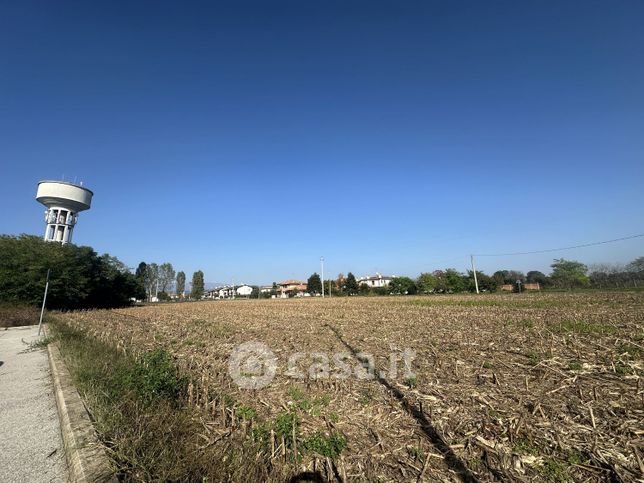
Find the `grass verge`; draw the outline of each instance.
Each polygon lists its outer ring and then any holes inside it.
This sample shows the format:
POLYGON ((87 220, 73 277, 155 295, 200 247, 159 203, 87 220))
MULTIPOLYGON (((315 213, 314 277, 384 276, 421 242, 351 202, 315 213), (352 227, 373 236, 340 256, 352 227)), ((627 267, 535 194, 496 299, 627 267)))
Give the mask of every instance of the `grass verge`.
POLYGON ((347 445, 346 438, 338 432, 316 432, 307 436, 300 433, 300 419, 296 411, 317 414, 329 403, 328 397, 307 398, 303 391, 292 387, 292 396, 298 402, 291 410, 282 412, 271 421, 262 421, 254 408, 240 404, 225 394, 220 394, 218 398, 226 414, 223 427, 212 418, 212 411, 189 404, 189 383, 178 371, 172 355, 163 349, 149 351, 136 358, 66 325, 58 319, 50 324, 52 334, 46 342, 57 341, 76 386, 87 405, 98 434, 119 469, 118 476, 121 481, 283 481, 296 476, 304 455, 337 458, 347 445), (276 451, 273 437, 283 446, 276 451))
POLYGON ((209 433, 198 410, 185 404, 186 382, 177 372, 171 355, 159 348, 136 359, 59 322, 54 322, 51 327, 76 386, 88 406, 98 434, 119 469, 118 478, 123 481, 257 481, 285 480, 285 468, 275 468, 261 457, 251 438, 245 438, 242 432, 219 436, 209 433))

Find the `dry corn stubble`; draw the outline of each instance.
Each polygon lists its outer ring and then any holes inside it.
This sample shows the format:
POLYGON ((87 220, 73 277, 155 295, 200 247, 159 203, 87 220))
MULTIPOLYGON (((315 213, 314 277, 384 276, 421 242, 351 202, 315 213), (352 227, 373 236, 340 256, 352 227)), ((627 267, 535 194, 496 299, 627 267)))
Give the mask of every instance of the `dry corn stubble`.
POLYGON ((67 324, 135 355, 160 346, 172 352, 183 374, 190 378, 188 402, 203 409, 206 425, 222 433, 243 428, 251 438, 252 427, 293 412, 301 422, 295 435, 270 436, 274 465, 301 451, 300 470, 318 471, 347 480, 404 480, 449 481, 463 478, 484 481, 499 479, 558 481, 631 481, 642 476, 642 434, 644 430, 642 368, 644 293, 551 294, 452 296, 215 301, 150 306, 119 310, 68 313, 61 316, 67 324), (286 361, 293 352, 336 354, 348 353, 353 366, 358 352, 374 354, 377 369, 388 370, 390 353, 400 353, 407 347, 417 352, 412 367, 415 377, 376 380, 291 378, 286 375, 286 361), (228 375, 228 358, 235 347, 250 340, 265 343, 280 361, 277 375, 269 386, 255 391, 239 389, 228 375), (322 454, 329 448, 315 445, 319 435, 341 435, 347 441, 337 454, 322 454))

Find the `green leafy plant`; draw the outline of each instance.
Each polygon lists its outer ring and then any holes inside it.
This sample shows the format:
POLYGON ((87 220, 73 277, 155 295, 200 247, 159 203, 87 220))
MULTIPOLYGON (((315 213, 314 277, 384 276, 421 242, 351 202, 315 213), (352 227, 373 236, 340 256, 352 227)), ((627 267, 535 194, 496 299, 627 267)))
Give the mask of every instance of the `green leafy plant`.
POLYGON ((413 375, 415 376, 411 376, 405 379, 405 385, 406 385, 410 388, 414 388, 416 387, 418 382, 417 377, 417 376, 413 375))
POLYGON ((343 435, 338 432, 332 432, 328 435, 319 431, 306 438, 303 442, 303 446, 306 451, 313 452, 325 457, 336 458, 345 449, 347 444, 346 439, 343 435))

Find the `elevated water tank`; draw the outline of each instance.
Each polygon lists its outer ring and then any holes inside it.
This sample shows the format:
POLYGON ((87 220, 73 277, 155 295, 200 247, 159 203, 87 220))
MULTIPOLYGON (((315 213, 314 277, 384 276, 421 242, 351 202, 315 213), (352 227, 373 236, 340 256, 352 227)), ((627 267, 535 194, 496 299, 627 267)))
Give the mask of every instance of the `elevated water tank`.
POLYGON ((80 185, 63 181, 46 181, 39 182, 36 197, 37 201, 46 206, 45 217, 46 228, 44 237, 45 241, 56 241, 64 244, 72 242, 72 234, 78 218, 78 213, 90 208, 93 195, 92 191, 80 185))

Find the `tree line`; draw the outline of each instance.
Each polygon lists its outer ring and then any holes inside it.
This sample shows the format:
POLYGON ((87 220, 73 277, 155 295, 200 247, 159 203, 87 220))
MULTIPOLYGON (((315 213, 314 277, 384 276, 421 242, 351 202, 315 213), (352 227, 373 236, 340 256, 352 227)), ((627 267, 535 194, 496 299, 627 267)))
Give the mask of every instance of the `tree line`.
POLYGON ((167 301, 171 299, 169 292, 173 289, 177 299, 181 300, 188 299, 200 300, 204 293, 204 273, 200 270, 193 273, 190 292, 186 293, 186 274, 182 271, 176 272, 172 264, 168 262, 160 264, 152 263, 140 262, 135 272, 135 276, 144 293, 144 298, 149 301, 156 300, 163 301, 167 301))
MULTIPOLYGON (((186 290, 186 274, 182 271, 176 272, 170 262, 161 264, 141 262, 134 273, 122 262, 109 254, 98 255, 91 247, 45 242, 40 237, 27 235, 14 236, 0 235, 0 302, 36 305, 41 303, 48 269, 51 277, 46 307, 53 309, 111 308, 129 305, 134 300, 168 300, 173 289, 179 300, 185 299, 200 300, 204 293, 204 273, 200 270, 193 272, 189 294, 186 290)), ((527 283, 538 283, 543 288, 623 288, 644 286, 644 257, 640 257, 625 265, 600 264, 588 266, 576 260, 554 259, 550 275, 537 271, 522 272, 514 270, 499 270, 490 275, 476 271, 480 291, 495 292, 505 285, 517 286, 527 283)), ((358 282, 353 273, 341 274, 334 280, 324 280, 325 292, 334 295, 366 295, 452 293, 475 291, 474 276, 471 271, 465 273, 450 268, 420 274, 417 278, 395 277, 387 287, 372 288, 358 282)), ((315 273, 308 279, 308 291, 314 294, 321 293, 323 280, 315 273)), ((252 298, 260 296, 259 289, 254 287, 252 298)))
MULTIPOLYGON (((551 272, 548 276, 540 271, 529 271, 525 274, 516 270, 499 270, 490 275, 477 270, 475 283, 474 274, 470 269, 465 274, 453 268, 422 273, 414 279, 406 276, 394 277, 386 287, 370 287, 364 283, 360 283, 350 271, 346 277, 341 273, 335 280, 324 280, 325 292, 334 295, 386 295, 476 292, 476 282, 480 291, 493 292, 500 290, 504 286, 512 286, 513 291, 520 291, 525 284, 538 284, 541 289, 553 288, 562 289, 585 288, 623 288, 644 286, 644 257, 640 257, 625 265, 613 265, 601 264, 588 266, 576 260, 555 259, 551 265, 551 272)), ((307 290, 312 294, 322 293, 322 282, 318 274, 314 273, 309 277, 307 290)))
POLYGON ((64 310, 94 308, 112 308, 130 305, 137 300, 150 300, 156 296, 158 300, 168 300, 170 291, 174 288, 180 298, 201 299, 204 291, 204 274, 200 270, 193 273, 191 294, 185 294, 186 277, 183 271, 176 273, 171 263, 158 264, 141 262, 134 273, 122 262, 109 254, 98 255, 91 247, 47 242, 38 236, 24 235, 16 236, 0 235, 0 302, 6 304, 41 305, 48 271, 50 272, 47 308, 64 310))
POLYGON ((50 270, 50 280, 47 301, 47 308, 58 309, 109 308, 125 306, 131 303, 131 299, 144 297, 145 295, 137 279, 121 261, 108 254, 99 255, 90 247, 46 242, 40 237, 27 235, 15 236, 0 235, 0 303, 39 305, 42 301, 47 274, 50 270))

